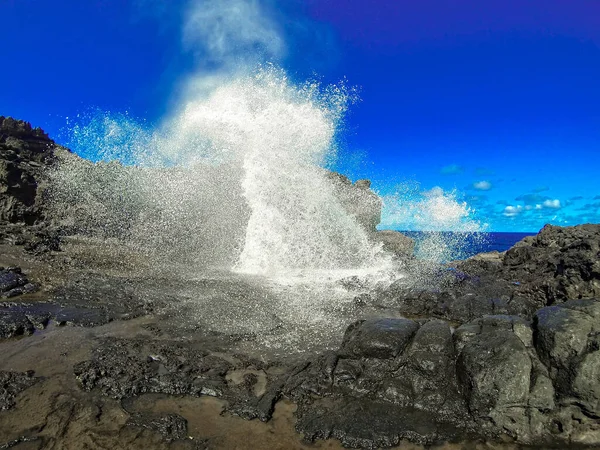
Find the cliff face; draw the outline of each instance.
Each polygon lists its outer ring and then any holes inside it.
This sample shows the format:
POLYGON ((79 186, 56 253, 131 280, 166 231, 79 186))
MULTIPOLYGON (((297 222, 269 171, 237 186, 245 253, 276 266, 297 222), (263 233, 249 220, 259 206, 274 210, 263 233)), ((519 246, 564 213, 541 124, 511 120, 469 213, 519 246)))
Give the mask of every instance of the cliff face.
POLYGON ((381 221, 382 202, 378 195, 370 189, 370 180, 358 180, 353 184, 348 178, 341 174, 334 172, 330 172, 326 175, 333 183, 336 195, 344 208, 349 214, 355 217, 357 221, 367 232, 372 233, 376 231, 376 227, 381 221))
POLYGON ((32 128, 30 124, 26 122, 0 116, 0 222, 21 223, 32 225, 43 218, 42 206, 45 175, 45 170, 55 162, 54 151, 57 145, 39 128, 32 128))

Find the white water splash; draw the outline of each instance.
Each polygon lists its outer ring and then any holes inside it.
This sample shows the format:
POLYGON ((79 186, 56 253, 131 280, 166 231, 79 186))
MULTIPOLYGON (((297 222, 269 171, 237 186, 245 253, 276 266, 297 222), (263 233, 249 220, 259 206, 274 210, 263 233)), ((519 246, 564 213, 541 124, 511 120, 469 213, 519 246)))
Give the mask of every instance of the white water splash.
POLYGON ((416 242, 415 255, 421 259, 436 262, 443 262, 460 255, 460 251, 470 242, 485 238, 480 234, 487 226, 474 218, 474 212, 465 201, 459 200, 456 191, 447 192, 437 186, 429 191, 421 191, 417 185, 400 185, 395 193, 383 197, 383 210, 381 228, 424 232, 416 242))
POLYGON ((128 240, 163 251, 165 245, 185 255, 196 254, 197 259, 225 262, 240 272, 268 275, 305 271, 363 269, 388 266, 388 258, 369 238, 368 233, 344 207, 332 182, 323 168, 335 155, 335 138, 336 128, 346 109, 348 95, 345 88, 333 86, 323 89, 316 83, 293 85, 282 70, 269 66, 251 76, 237 77, 213 90, 210 94, 190 98, 178 114, 156 131, 147 132, 124 116, 113 118, 98 116, 86 127, 77 129, 78 143, 91 146, 100 159, 115 160, 147 168, 143 170, 114 164, 106 167, 102 176, 90 177, 74 166, 63 165, 58 177, 69 192, 80 192, 76 203, 92 205, 85 212, 97 216, 78 220, 101 228, 110 222, 123 222, 123 207, 128 208, 128 240), (107 192, 124 188, 119 194, 107 192), (228 238, 236 245, 225 245, 228 238), (119 218, 110 219, 111 211, 119 218))

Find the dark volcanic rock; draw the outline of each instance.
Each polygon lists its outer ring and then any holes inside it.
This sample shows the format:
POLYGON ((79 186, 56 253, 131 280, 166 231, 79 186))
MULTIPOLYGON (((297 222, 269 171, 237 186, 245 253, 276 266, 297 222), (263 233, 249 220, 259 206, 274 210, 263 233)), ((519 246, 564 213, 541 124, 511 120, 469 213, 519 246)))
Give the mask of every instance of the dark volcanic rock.
POLYGON ((503 261, 503 271, 513 279, 522 284, 527 284, 523 288, 524 293, 533 297, 544 295, 540 300, 548 304, 576 298, 589 298, 600 295, 600 225, 587 224, 573 227, 559 227, 547 225, 533 238, 517 244, 505 254, 503 261))
MULTIPOLYGON (((35 323, 30 320, 25 312, 19 307, 14 308, 0 303, 0 338, 8 338, 21 335, 34 333, 35 323)), ((0 268, 0 296, 10 298, 27 293, 36 292, 37 286, 29 282, 19 267, 13 267, 11 268, 0 268)))
POLYGON ((29 335, 33 333, 35 329, 35 327, 27 317, 21 310, 6 308, 0 308, 0 338, 4 339, 24 335, 29 335))
POLYGON ((175 395, 202 395, 221 396, 226 386, 225 375, 231 367, 230 363, 220 358, 210 356, 206 352, 175 343, 149 342, 139 340, 107 339, 96 349, 93 360, 83 362, 74 367, 75 375, 85 390, 99 388, 104 394, 117 399, 129 397, 145 393, 161 393, 175 395))
POLYGON ((528 324, 518 317, 508 316, 490 316, 460 327, 456 332, 457 346, 460 350, 457 366, 463 390, 466 395, 470 412, 481 427, 493 433, 501 430, 522 441, 531 441, 530 419, 527 413, 530 407, 529 398, 530 392, 539 386, 530 386, 533 378, 537 384, 545 382, 546 394, 546 406, 551 406, 553 402, 553 391, 546 374, 538 373, 533 377, 534 364, 540 366, 532 348, 531 331, 528 324))
POLYGON ((524 239, 504 254, 500 264, 486 264, 481 258, 462 262, 458 267, 472 275, 482 275, 485 281, 508 283, 512 302, 526 303, 525 310, 535 309, 551 304, 577 298, 592 298, 600 295, 600 224, 586 224, 572 227, 559 227, 547 225, 535 236, 524 239))
POLYGON ((64 307, 56 303, 39 302, 35 303, 23 303, 8 303, 0 304, 0 338, 8 338, 23 335, 30 335, 37 329, 44 329, 52 319, 59 326, 75 326, 92 327, 102 325, 114 320, 109 311, 104 308, 64 307))
POLYGON ((82 362, 74 366, 74 372, 83 390, 98 390, 105 395, 118 399, 129 399, 145 393, 194 396, 209 396, 222 398, 227 401, 226 411, 248 420, 257 419, 267 422, 272 416, 276 402, 280 397, 287 374, 281 374, 281 368, 273 376, 266 372, 261 362, 245 358, 241 355, 230 357, 204 350, 193 344, 169 341, 150 341, 143 339, 118 339, 110 338, 99 341, 91 360, 82 362))
POLYGON ((129 398, 146 393, 197 396, 204 395, 223 398, 229 401, 228 411, 247 419, 257 418, 263 421, 269 420, 273 412, 275 403, 280 396, 283 381, 276 378, 272 380, 258 367, 255 360, 240 360, 235 365, 227 359, 189 344, 169 341, 151 341, 136 339, 103 339, 96 348, 92 360, 79 363, 74 368, 74 372, 84 390, 98 389, 105 395, 119 399, 129 398), (263 377, 263 388, 259 389, 257 372, 263 377), (236 380, 235 373, 242 374, 240 382, 236 380))
POLYGON ((168 299, 161 291, 150 286, 146 288, 132 280, 119 277, 99 276, 89 276, 73 279, 63 286, 56 288, 52 295, 52 301, 63 307, 56 314, 57 321, 72 324, 87 326, 101 325, 114 320, 126 320, 154 312, 158 308, 165 305, 168 299))
POLYGON ((375 232, 377 226, 381 220, 382 201, 378 195, 370 189, 370 184, 369 180, 358 180, 354 185, 349 179, 343 175, 335 172, 326 172, 326 176, 332 183, 336 196, 347 213, 354 217, 359 224, 368 232, 375 232))
POLYGON ((396 305, 401 313, 415 316, 436 317, 462 323, 487 315, 510 314, 531 319, 536 310, 545 306, 579 298, 592 298, 600 296, 600 224, 588 224, 564 228, 547 225, 535 236, 526 238, 504 254, 498 253, 483 254, 448 265, 431 266, 416 260, 410 262, 408 270, 414 272, 412 284, 403 279, 378 294, 379 302, 396 305))
POLYGON ((576 404, 584 409, 586 413, 593 417, 600 417, 600 302, 593 300, 575 300, 556 306, 546 307, 536 312, 535 316, 536 332, 535 336, 538 352, 542 360, 550 369, 550 373, 558 394, 567 402, 576 404))
POLYGON ((44 183, 44 170, 54 163, 54 154, 55 144, 40 128, 32 128, 29 123, 0 116, 0 220, 12 223, 24 223, 30 225, 40 220, 43 216, 42 210, 44 183))
MULTIPOLYGON (((165 305, 166 297, 150 288, 145 290, 138 286, 136 290, 132 282, 121 278, 103 277, 86 277, 85 281, 76 278, 54 290, 50 301, 30 303, 25 301, 0 303, 0 338, 8 338, 21 335, 32 334, 36 329, 44 329, 51 320, 60 326, 75 326, 92 327, 104 325, 114 320, 127 320, 154 312, 158 308, 165 305)), ((8 295, 18 290, 20 294, 33 290, 35 286, 31 285, 19 272, 9 272, 4 279, 7 288, 12 286, 19 280, 20 284, 27 283, 23 286, 9 290, 8 295)), ((0 271, 0 276, 4 273, 0 271)))
POLYGON ((402 351, 418 328, 418 325, 413 321, 405 319, 373 319, 356 323, 346 331, 341 351, 356 356, 379 358, 394 358, 402 351))
POLYGON ((483 317, 463 325, 452 334, 449 324, 438 320, 426 321, 413 333, 405 332, 409 325, 394 320, 370 321, 364 332, 358 332, 367 321, 350 325, 340 351, 324 353, 289 376, 283 392, 299 404, 297 428, 309 439, 336 437, 347 447, 372 448, 395 445, 403 438, 422 444, 468 437, 496 439, 505 434, 518 443, 561 447, 575 445, 600 445, 599 401, 600 397, 600 359, 599 332, 600 302, 593 300, 576 300, 539 310, 533 323, 517 316, 501 315, 483 317), (385 347, 378 332, 370 333, 369 328, 378 329, 377 323, 395 324, 383 328, 385 347))
POLYGON ((15 399, 18 394, 39 381, 39 378, 34 377, 33 371, 25 372, 27 373, 14 372, 0 371, 0 410, 7 410, 13 407, 15 403, 15 399))
POLYGON ((127 423, 127 426, 148 429, 158 433, 168 442, 184 439, 188 438, 188 431, 187 420, 183 417, 177 414, 155 415, 136 413, 134 413, 127 423))
POLYGON ((51 252, 60 251, 61 247, 60 247, 63 235, 66 234, 64 229, 57 227, 52 227, 48 226, 38 230, 33 230, 30 236, 25 242, 24 248, 28 253, 39 256, 51 252))
POLYGON ((0 296, 5 297, 12 297, 26 293, 37 291, 37 286, 29 282, 26 276, 24 275, 19 267, 12 267, 10 268, 0 268, 0 296))
POLYGON ((465 433, 467 412, 466 405, 459 392, 456 371, 456 361, 450 328, 447 324, 437 321, 427 322, 419 328, 417 323, 404 319, 383 319, 356 323, 350 326, 339 352, 325 354, 288 379, 285 389, 286 394, 299 403, 297 428, 309 439, 335 437, 347 446, 365 448, 396 445, 402 438, 423 444, 447 440, 465 433))
POLYGON ((457 430, 453 425, 446 422, 440 422, 437 416, 421 410, 409 408, 399 409, 394 405, 366 398, 360 401, 338 397, 331 400, 317 400, 309 404, 302 404, 297 411, 298 418, 297 429, 304 434, 305 439, 309 441, 332 438, 337 439, 346 447, 352 448, 373 449, 398 445, 404 439, 425 445, 434 442, 441 442, 451 439, 456 436, 457 430))

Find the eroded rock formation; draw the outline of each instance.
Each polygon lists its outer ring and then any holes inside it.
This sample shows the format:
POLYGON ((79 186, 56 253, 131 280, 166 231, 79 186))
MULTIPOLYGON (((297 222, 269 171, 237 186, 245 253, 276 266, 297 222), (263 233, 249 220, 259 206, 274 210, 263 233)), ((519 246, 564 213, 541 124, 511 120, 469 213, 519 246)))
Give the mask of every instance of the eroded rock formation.
POLYGON ((484 436, 494 439, 505 433, 522 444, 553 445, 597 444, 600 440, 598 376, 600 352, 598 345, 600 302, 596 300, 573 300, 537 311, 533 323, 517 316, 501 315, 486 316, 460 326, 453 334, 448 323, 437 320, 415 321, 404 319, 383 319, 362 321, 350 326, 340 349, 312 360, 306 369, 288 379, 284 391, 300 404, 298 429, 313 439, 335 437, 352 448, 374 448, 397 445, 402 438, 426 444, 472 435, 484 436))

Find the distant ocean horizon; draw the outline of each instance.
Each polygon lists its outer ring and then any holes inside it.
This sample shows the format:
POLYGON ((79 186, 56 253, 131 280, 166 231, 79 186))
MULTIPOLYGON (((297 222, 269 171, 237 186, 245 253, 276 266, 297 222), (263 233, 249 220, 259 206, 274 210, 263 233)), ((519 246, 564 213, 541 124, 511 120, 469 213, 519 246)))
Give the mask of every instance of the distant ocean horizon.
POLYGON ((468 258, 479 253, 490 252, 494 251, 503 252, 509 249, 524 238, 528 236, 533 236, 538 233, 532 232, 449 232, 413 231, 397 230, 415 240, 415 253, 417 257, 432 257, 438 259, 434 252, 439 252, 439 259, 444 260, 456 260, 468 258))

